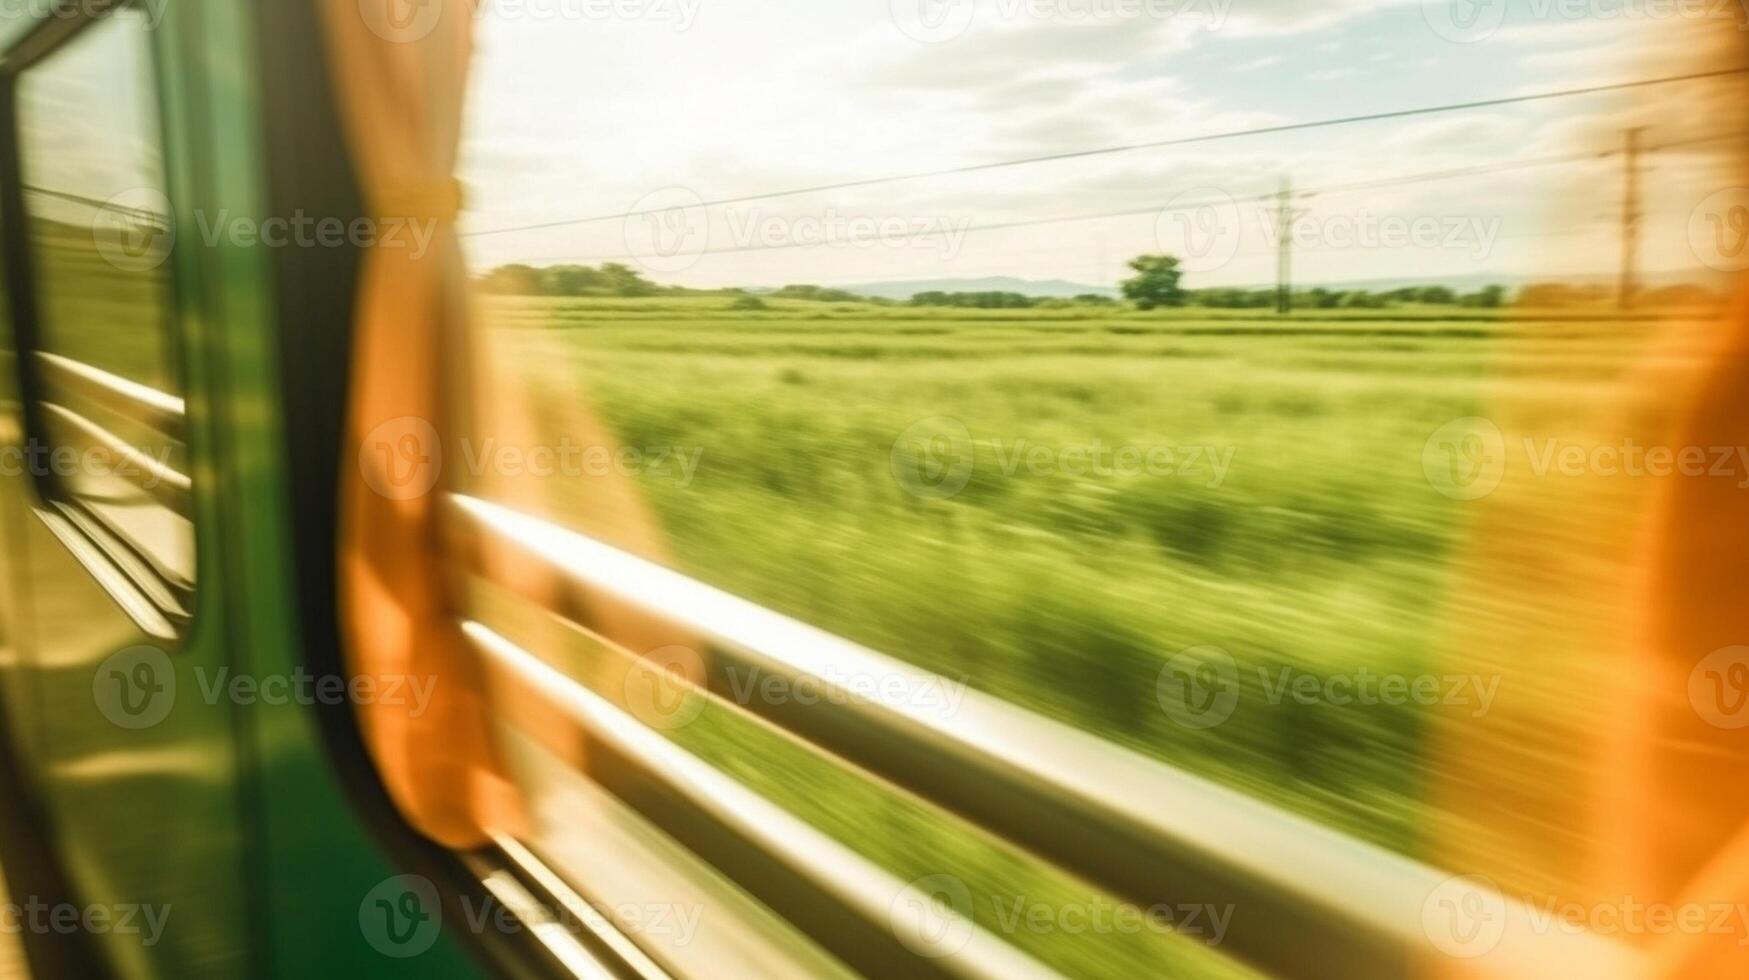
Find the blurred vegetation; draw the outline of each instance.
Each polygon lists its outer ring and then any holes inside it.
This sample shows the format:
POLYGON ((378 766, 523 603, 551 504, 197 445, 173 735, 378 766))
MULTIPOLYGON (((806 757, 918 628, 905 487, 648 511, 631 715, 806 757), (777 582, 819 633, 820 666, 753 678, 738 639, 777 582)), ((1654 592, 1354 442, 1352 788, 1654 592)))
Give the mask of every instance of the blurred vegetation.
MULTIPOLYGON (((1437 649, 1454 581, 1465 572, 1465 506, 1434 491, 1422 466, 1427 437, 1452 419, 1503 409, 1558 413, 1631 364, 1619 323, 1554 313, 1526 326, 1489 309, 1430 304, 1283 317, 1195 308, 1152 312, 1076 303, 1018 309, 949 308, 770 297, 727 313, 720 297, 670 295, 639 300, 495 298, 489 308, 492 335, 560 438, 579 389, 625 447, 703 452, 692 483, 660 470, 640 478, 667 549, 649 556, 777 610, 1401 853, 1431 859, 1422 836, 1433 812, 1429 711, 1416 705, 1271 702, 1264 687, 1284 669, 1315 676, 1450 671, 1437 649), (1200 730, 1179 726, 1160 705, 1157 683, 1164 663, 1181 651, 1210 645, 1228 651, 1239 665, 1239 706, 1223 724, 1200 730), (1225 453, 1229 469, 1111 473, 1012 466, 1018 446, 1070 447, 1100 444, 1225 453), (913 493, 896 474, 910 426, 944 418, 964 425, 971 468, 957 494, 913 493), (1498 373, 1502 347, 1535 344, 1508 378, 1498 373)), ((906 879, 948 871, 980 884, 978 921, 991 927, 987 895, 1016 895, 1062 904, 1085 890, 752 724, 709 716, 673 738, 906 879)), ((1091 938, 1025 933, 1005 937, 1070 975, 1230 976, 1234 968, 1188 940, 1157 936, 1091 938)), ((588 487, 556 482, 553 516, 586 532, 611 533, 588 506, 588 487)))
POLYGON ((168 263, 148 268, 122 268, 106 260, 95 247, 92 227, 78 226, 36 216, 30 225, 37 280, 39 347, 167 392, 180 391, 170 326, 171 301, 168 263))
MULTIPOLYGON (((1212 731, 1182 730, 1158 708, 1154 685, 1164 661, 1189 646, 1220 646, 1239 660, 1246 704, 1262 700, 1258 669, 1321 672, 1424 670, 1433 618, 1460 534, 1458 505, 1430 489, 1421 466, 1424 440, 1443 423, 1480 412, 1497 320, 1463 325, 1373 318, 1285 325, 1089 311, 955 311, 849 305, 818 314, 811 303, 769 300, 756 319, 720 319, 702 299, 627 302, 501 301, 494 310, 500 331, 526 331, 535 350, 557 339, 587 371, 583 388, 624 445, 704 450, 697 477, 688 487, 657 475, 643 483, 680 568, 726 589, 1402 851, 1413 852, 1420 728, 1413 705, 1245 710, 1212 731), (1218 484, 1206 466, 1175 473, 1010 472, 1015 446, 1072 447, 1100 443, 1230 453, 1231 470, 1218 484), (945 500, 913 496, 893 475, 895 443, 911 424, 938 416, 959 420, 971 435, 975 462, 963 491, 945 500)), ((1593 328, 1575 320, 1565 362, 1550 359, 1551 380, 1611 362, 1593 328)), ((1526 383, 1515 395, 1560 399, 1560 385, 1526 383)))
MULTIPOLYGON (((1140 256, 1129 264, 1135 275, 1121 284, 1117 296, 1089 292, 1069 298, 1033 296, 1011 291, 921 291, 908 300, 912 306, 978 309, 1064 309, 1083 306, 1108 308, 1125 305, 1144 311, 1194 306, 1215 309, 1266 309, 1275 307, 1278 296, 1273 288, 1212 287, 1184 289, 1179 259, 1170 255, 1140 256)), ((541 268, 518 264, 499 266, 476 280, 484 292, 513 296, 591 297, 710 296, 754 296, 825 303, 860 303, 880 306, 893 305, 891 300, 859 295, 847 289, 795 283, 773 290, 728 289, 704 290, 653 284, 625 265, 608 263, 598 268, 576 265, 559 265, 541 268)), ((1421 306, 1452 306, 1492 310, 1507 306, 1510 297, 1505 286, 1492 285, 1464 294, 1441 284, 1380 290, 1312 288, 1293 291, 1295 308, 1318 310, 1382 309, 1421 306)), ((1549 283, 1524 287, 1527 306, 1570 306, 1614 299, 1605 287, 1549 283)), ((1702 286, 1680 285, 1657 290, 1647 296, 1648 305, 1704 305, 1718 299, 1702 286)))

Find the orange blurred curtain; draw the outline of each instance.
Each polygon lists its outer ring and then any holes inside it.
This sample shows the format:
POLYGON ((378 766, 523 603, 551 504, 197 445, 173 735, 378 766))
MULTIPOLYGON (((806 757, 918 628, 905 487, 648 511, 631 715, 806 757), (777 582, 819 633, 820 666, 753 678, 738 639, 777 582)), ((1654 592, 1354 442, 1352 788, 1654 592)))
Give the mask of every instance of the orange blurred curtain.
POLYGON ((374 678, 380 696, 357 706, 364 740, 393 799, 414 828, 448 847, 476 847, 492 830, 514 830, 518 805, 494 747, 481 668, 459 631, 437 523, 442 459, 462 415, 445 398, 465 388, 444 366, 461 362, 468 335, 465 272, 453 225, 460 199, 454 172, 471 47, 473 7, 467 0, 320 0, 338 106, 376 240, 364 253, 357 309, 340 504, 340 611, 349 668, 355 678, 374 678), (428 703, 410 695, 421 684, 430 686, 428 703), (427 248, 419 249, 414 229, 431 234, 427 248), (387 695, 398 680, 403 697, 387 695))
MULTIPOLYGON (((1616 725, 1621 751, 1611 759, 1613 792, 1600 840, 1611 874, 1629 894, 1708 911, 1705 929, 1678 929, 1650 944, 1646 976, 1667 980, 1749 977, 1749 708, 1744 704, 1749 657, 1749 485, 1738 463, 1749 436, 1749 273, 1734 276, 1735 299, 1709 331, 1704 367, 1673 401, 1678 407, 1671 445, 1704 451, 1716 464, 1720 452, 1736 455, 1723 474, 1664 480, 1642 542, 1643 592, 1633 660, 1627 672, 1632 687, 1616 725)), ((1749 173, 1749 122, 1738 84, 1708 109, 1738 133, 1717 186, 1743 186, 1749 173)), ((1711 47, 1695 47, 1696 64, 1737 68, 1749 60, 1749 37, 1734 22, 1709 22, 1711 47)))
MULTIPOLYGON (((1749 909, 1749 729, 1744 724, 1740 679, 1728 690, 1710 689, 1705 675, 1714 661, 1722 680, 1749 641, 1749 493, 1737 472, 1728 479, 1669 480, 1647 542, 1649 575, 1639 659, 1633 668, 1640 699, 1624 717, 1627 749, 1617 763, 1621 772, 1620 814, 1610 824, 1624 838, 1607 842, 1632 893, 1716 910, 1731 908, 1722 928, 1711 926, 1699 934, 1681 932, 1656 945, 1651 976, 1681 979, 1749 976, 1749 938, 1743 910, 1749 909)), ((1738 447, 1749 433, 1749 282, 1739 282, 1739 298, 1721 324, 1711 365, 1685 409, 1675 444, 1687 447, 1738 447)))

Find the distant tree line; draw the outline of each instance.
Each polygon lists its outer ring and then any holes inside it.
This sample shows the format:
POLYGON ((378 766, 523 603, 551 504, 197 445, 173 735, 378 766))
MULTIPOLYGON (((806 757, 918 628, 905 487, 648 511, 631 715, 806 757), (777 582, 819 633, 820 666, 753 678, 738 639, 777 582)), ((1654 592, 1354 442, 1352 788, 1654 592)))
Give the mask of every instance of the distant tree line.
MULTIPOLYGON (((764 310, 764 299, 888 305, 896 301, 813 284, 791 284, 775 290, 694 290, 653 284, 629 266, 608 262, 598 267, 568 264, 543 267, 512 263, 492 270, 477 281, 485 291, 509 295, 641 297, 658 294, 738 296, 732 309, 764 310)), ((1521 307, 1551 308, 1596 306, 1616 302, 1616 292, 1608 285, 1547 282, 1524 285, 1511 297, 1503 285, 1488 285, 1469 293, 1438 285, 1409 286, 1387 290, 1308 288, 1293 292, 1296 309, 1381 309, 1407 304, 1489 309, 1504 307, 1510 301, 1521 307)), ((1191 306, 1215 309, 1270 309, 1276 305, 1275 289, 1219 287, 1184 289, 1179 259, 1168 255, 1143 255, 1128 263, 1135 275, 1121 283, 1122 296, 1140 310, 1191 306)), ((1087 306, 1114 307, 1121 301, 1099 293, 1084 293, 1071 298, 1031 296, 1013 291, 930 291, 915 293, 908 302, 911 306, 977 309, 1061 309, 1087 306)), ((1679 284, 1643 291, 1637 300, 1648 306, 1695 306, 1716 303, 1720 297, 1706 286, 1679 284)))
MULTIPOLYGON (((1519 290, 1517 304, 1524 307, 1554 308, 1596 306, 1614 303, 1620 298, 1616 288, 1600 284, 1580 285, 1554 282, 1528 284, 1519 290)), ((1653 307, 1707 306, 1717 303, 1722 299, 1715 291, 1699 285, 1682 283, 1643 291, 1635 298, 1638 304, 1653 307)))
MULTIPOLYGON (((1321 287, 1294 291, 1293 296, 1295 309, 1381 309, 1400 304, 1441 305, 1491 309, 1506 305, 1506 290, 1504 286, 1490 285, 1471 293, 1459 293, 1447 287, 1435 286, 1405 287, 1386 291, 1352 290, 1334 290, 1321 287)), ((1186 304, 1210 308, 1273 308, 1278 295, 1274 289, 1209 288, 1187 292, 1186 304)))
POLYGON ((808 284, 791 284, 774 291, 770 294, 773 298, 823 302, 848 302, 867 301, 867 298, 842 289, 824 287, 808 284))
MULTIPOLYGON (((1210 308, 1246 309, 1275 307, 1279 297, 1276 289, 1207 288, 1198 290, 1185 290, 1181 284, 1183 273, 1180 260, 1172 255, 1142 255, 1127 263, 1134 275, 1121 283, 1122 294, 1144 312, 1159 307, 1180 307, 1192 305, 1210 308)), ((1294 307, 1316 309, 1379 309, 1402 303, 1497 308, 1505 304, 1506 292, 1503 286, 1491 285, 1475 292, 1461 295, 1446 286, 1425 285, 1376 292, 1362 289, 1334 290, 1321 287, 1293 292, 1294 307)))
POLYGON ((953 307, 987 309, 1023 309, 1032 307, 1038 302, 1038 298, 1019 293, 998 291, 960 292, 927 291, 914 294, 909 302, 916 306, 953 307))
POLYGON ((601 296, 638 297, 654 295, 667 290, 641 277, 637 271, 619 263, 606 263, 598 268, 582 265, 560 265, 538 268, 522 264, 510 264, 495 268, 479 280, 481 288, 489 292, 514 295, 551 296, 601 296))
POLYGON ((1118 301, 1108 296, 1091 293, 1077 295, 1072 298, 1031 296, 1005 291, 948 292, 941 291, 927 291, 912 295, 910 305, 917 306, 992 309, 1068 308, 1078 306, 1117 306, 1118 301))

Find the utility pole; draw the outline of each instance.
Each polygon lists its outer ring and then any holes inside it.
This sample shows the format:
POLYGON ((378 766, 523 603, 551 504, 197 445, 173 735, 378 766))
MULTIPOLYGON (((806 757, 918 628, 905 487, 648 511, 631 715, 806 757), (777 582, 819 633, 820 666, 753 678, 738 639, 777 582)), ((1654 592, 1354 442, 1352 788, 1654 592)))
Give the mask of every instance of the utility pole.
POLYGON ((1277 314, 1289 314, 1292 309, 1291 276, 1293 216, 1291 177, 1283 176, 1278 197, 1277 224, 1278 234, 1277 293, 1277 314))
POLYGON ((1291 177, 1283 176, 1278 197, 1278 207, 1276 215, 1278 246, 1277 281, 1277 314, 1287 314, 1292 312, 1293 305, 1292 288, 1292 251, 1294 226, 1306 211, 1294 207, 1295 194, 1292 189, 1291 177))
POLYGON ((1633 307, 1639 287, 1637 271, 1641 219, 1639 157, 1641 150, 1640 137, 1645 127, 1631 127, 1625 131, 1624 162, 1624 191, 1621 221, 1622 249, 1618 304, 1623 311, 1633 307))

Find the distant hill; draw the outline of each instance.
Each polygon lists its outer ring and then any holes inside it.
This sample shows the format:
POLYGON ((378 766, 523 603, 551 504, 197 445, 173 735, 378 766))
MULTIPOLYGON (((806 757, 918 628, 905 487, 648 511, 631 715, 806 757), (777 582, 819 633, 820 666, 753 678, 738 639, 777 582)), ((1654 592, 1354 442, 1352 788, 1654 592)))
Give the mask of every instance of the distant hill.
MULTIPOLYGON (((953 292, 1012 292, 1034 297, 1053 298, 1071 298, 1078 295, 1094 294, 1115 298, 1120 297, 1120 290, 1114 286, 1100 286, 1061 280, 1030 280, 1013 277, 998 276, 982 278, 895 281, 834 286, 860 295, 906 301, 918 293, 930 291, 953 292)), ((1460 292, 1471 292, 1493 283, 1515 289, 1532 280, 1525 277, 1481 274, 1475 275, 1412 277, 1329 282, 1305 281, 1295 283, 1297 288, 1304 289, 1320 286, 1340 291, 1357 289, 1379 292, 1410 286, 1443 285, 1460 292)), ((1274 282, 1235 287, 1247 289, 1273 288, 1274 282)), ((1189 289, 1203 288, 1195 283, 1185 282, 1189 289)))
MULTIPOLYGON (((1617 281, 1616 274, 1530 276, 1492 273, 1475 273, 1462 275, 1409 277, 1330 281, 1301 281, 1294 283, 1297 289, 1321 287, 1337 291, 1358 290, 1385 292, 1400 288, 1424 286, 1444 286, 1458 292, 1473 292, 1489 285, 1500 285, 1514 291, 1528 284, 1539 282, 1560 282, 1579 286, 1600 285, 1613 287, 1617 281)), ((1714 285, 1718 274, 1702 270, 1658 271, 1642 271, 1640 278, 1643 288, 1655 288, 1685 284, 1714 285)), ((1254 284, 1238 288, 1274 288, 1274 282, 1254 284)))
MULTIPOLYGON (((1118 299, 1120 292, 1115 286, 1100 286, 1063 280, 1031 280, 1014 277, 998 277, 895 281, 832 286, 860 295, 896 300, 908 300, 915 294, 929 291, 952 292, 1011 292, 1040 298, 1068 298, 1089 293, 1118 299)), ((1473 292, 1489 285, 1501 285, 1513 291, 1531 282, 1560 281, 1576 285, 1614 285, 1614 275, 1540 277, 1505 274, 1473 274, 1330 281, 1299 281, 1294 284, 1299 289, 1322 287, 1336 291, 1359 290, 1386 292, 1399 288, 1419 286, 1445 286, 1460 293, 1473 292)), ((1708 273, 1647 271, 1642 274, 1642 286, 1652 288, 1688 283, 1708 284, 1708 273)), ((1249 289, 1273 288, 1273 281, 1235 287, 1249 289)), ((1185 285, 1192 290, 1204 287, 1188 281, 1185 285)))
POLYGON ((1067 298, 1085 294, 1094 294, 1114 298, 1119 295, 1117 288, 1058 280, 1029 280, 1012 277, 977 278, 901 281, 843 285, 834 287, 865 296, 898 300, 908 300, 917 293, 933 291, 948 292, 1012 292, 1034 297, 1067 298))

